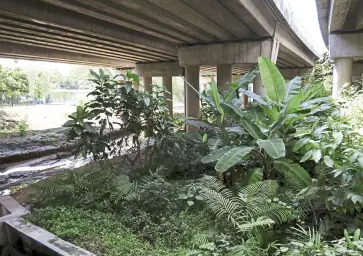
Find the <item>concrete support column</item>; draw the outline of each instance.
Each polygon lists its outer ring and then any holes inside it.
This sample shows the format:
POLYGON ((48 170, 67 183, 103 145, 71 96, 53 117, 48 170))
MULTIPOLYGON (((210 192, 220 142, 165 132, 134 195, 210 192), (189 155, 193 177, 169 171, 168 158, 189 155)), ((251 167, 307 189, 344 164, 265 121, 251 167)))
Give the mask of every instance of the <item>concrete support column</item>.
POLYGON ((164 93, 165 98, 166 98, 169 111, 170 115, 174 114, 173 113, 173 105, 172 88, 172 77, 170 76, 163 76, 162 79, 162 83, 165 88, 166 88, 167 92, 164 93))
MULTIPOLYGON (((185 86, 185 113, 186 117, 187 117, 199 118, 200 102, 199 96, 196 91, 200 92, 199 91, 199 72, 200 74, 199 66, 195 65, 191 65, 193 66, 186 66, 185 71, 185 81, 186 79, 185 86), (188 82, 189 84, 186 83, 188 82), (190 87, 192 86, 193 88, 190 87)), ((194 132, 198 131, 198 128, 193 126, 187 125, 186 127, 186 131, 189 132, 194 132)))
POLYGON ((146 91, 148 92, 152 92, 152 77, 145 77, 144 75, 143 79, 144 85, 144 89, 145 93, 146 91))
POLYGON ((265 90, 262 85, 262 80, 260 75, 258 76, 257 76, 253 82, 253 91, 254 93, 259 95, 261 96, 265 96, 266 94, 265 90))
POLYGON ((230 64, 219 64, 221 65, 217 65, 217 84, 222 90, 223 91, 227 91, 229 87, 226 85, 229 83, 231 83, 232 79, 232 65, 230 64))
POLYGON ((333 79, 333 83, 332 94, 333 98, 339 98, 341 93, 341 88, 345 85, 351 84, 352 80, 353 64, 353 59, 351 58, 336 58, 338 59, 334 59, 333 79))

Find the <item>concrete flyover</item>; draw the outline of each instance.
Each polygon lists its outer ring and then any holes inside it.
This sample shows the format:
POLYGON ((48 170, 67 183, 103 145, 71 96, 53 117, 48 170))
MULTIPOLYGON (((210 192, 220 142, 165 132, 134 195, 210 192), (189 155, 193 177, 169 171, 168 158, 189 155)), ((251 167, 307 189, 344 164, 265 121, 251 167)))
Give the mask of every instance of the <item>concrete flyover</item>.
MULTIPOLYGON (((289 76, 299 74, 311 67, 320 54, 307 33, 293 14, 292 9, 282 0, 86 0, 0 0, 0 56, 6 57, 56 61, 60 62, 99 65, 126 69, 135 68, 143 78, 145 90, 151 90, 152 76, 161 76, 167 88, 171 90, 170 77, 184 75, 186 79, 195 89, 199 89, 199 78, 201 74, 215 74, 219 85, 223 88, 236 75, 242 75, 256 65, 257 58, 262 55, 269 57, 289 76)), ((186 115, 196 118, 199 114, 199 102, 196 93, 187 86, 186 91, 186 115)), ((260 78, 255 81, 254 90, 260 94, 264 93, 260 78)))
POLYGON ((334 61, 333 86, 333 97, 339 98, 341 89, 342 87, 351 83, 355 76, 363 73, 363 0, 316 0, 321 31, 326 45, 329 46, 330 56, 334 61))

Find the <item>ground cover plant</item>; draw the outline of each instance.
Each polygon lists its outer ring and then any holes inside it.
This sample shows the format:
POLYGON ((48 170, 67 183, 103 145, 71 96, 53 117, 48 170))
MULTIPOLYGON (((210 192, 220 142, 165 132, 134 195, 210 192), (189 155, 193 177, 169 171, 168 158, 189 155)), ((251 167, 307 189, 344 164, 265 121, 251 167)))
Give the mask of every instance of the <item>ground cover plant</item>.
POLYGON ((302 85, 301 78, 297 77, 286 83, 278 69, 269 59, 260 56, 257 68, 230 85, 229 90, 222 93, 213 80, 208 91, 200 94, 204 113, 201 120, 188 120, 186 124, 200 127, 199 133, 185 134, 179 130, 180 122, 173 126, 172 120, 164 111, 165 103, 158 93, 139 92, 131 88, 131 81, 139 79, 129 72, 123 84, 101 72, 94 74, 96 99, 83 108, 67 123, 73 136, 78 136, 84 141, 83 150, 94 155, 96 159, 108 158, 109 154, 121 155, 128 134, 134 139, 129 153, 138 155, 131 164, 127 157, 116 165, 108 164, 109 160, 100 161, 100 165, 86 171, 74 171, 49 182, 40 182, 34 195, 32 215, 27 216, 29 220, 46 228, 60 237, 83 247, 99 255, 330 255, 363 255, 363 242, 361 238, 363 191, 363 166, 362 139, 343 115, 341 107, 330 98, 323 83, 302 85), (105 137, 96 124, 129 131, 120 145, 105 137), (246 90, 247 86, 257 75, 261 77, 267 95, 262 97, 246 90), (241 107, 241 92, 254 100, 246 107, 241 107), (143 151, 140 143, 142 139, 156 141, 143 151), (143 115, 139 114, 146 108, 150 109, 143 115))

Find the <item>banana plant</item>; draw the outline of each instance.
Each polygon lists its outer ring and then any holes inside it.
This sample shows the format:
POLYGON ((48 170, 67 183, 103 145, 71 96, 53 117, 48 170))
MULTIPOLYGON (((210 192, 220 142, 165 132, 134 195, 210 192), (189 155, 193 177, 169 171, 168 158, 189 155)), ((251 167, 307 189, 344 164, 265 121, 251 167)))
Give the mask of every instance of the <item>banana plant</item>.
POLYGON ((274 178, 280 174, 285 177, 294 177, 298 182, 302 188, 312 183, 310 176, 298 163, 295 163, 287 158, 288 154, 286 145, 288 136, 295 123, 303 119, 311 112, 319 107, 326 99, 319 99, 320 94, 315 91, 316 87, 310 86, 303 88, 301 78, 297 77, 287 83, 276 66, 268 58, 260 57, 258 61, 259 70, 264 88, 267 96, 263 97, 255 94, 243 88, 238 88, 239 91, 253 99, 254 103, 250 105, 247 109, 242 109, 238 103, 232 97, 233 93, 232 90, 223 98, 228 100, 218 102, 220 111, 225 118, 230 118, 249 136, 251 143, 247 146, 241 146, 226 145, 215 150, 203 159, 204 163, 217 161, 215 168, 217 172, 224 172, 235 165, 246 160, 249 156, 259 160, 261 164, 263 174, 261 179, 269 179, 274 178))

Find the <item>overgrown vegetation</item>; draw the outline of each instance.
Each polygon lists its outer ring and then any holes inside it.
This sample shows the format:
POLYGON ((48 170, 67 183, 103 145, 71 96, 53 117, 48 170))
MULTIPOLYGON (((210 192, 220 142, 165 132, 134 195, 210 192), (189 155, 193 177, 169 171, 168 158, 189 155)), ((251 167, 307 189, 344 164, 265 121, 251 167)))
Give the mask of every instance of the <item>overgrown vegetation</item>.
MULTIPOLYGON (((52 181, 39 182, 34 198, 34 210, 28 219, 58 235, 99 255, 235 255, 363 255, 363 246, 360 231, 363 227, 362 205, 363 201, 363 167, 362 138, 344 116, 342 106, 331 100, 325 85, 327 73, 318 67, 308 81, 315 82, 303 87, 299 77, 286 83, 278 69, 268 58, 260 57, 258 61, 259 67, 230 85, 227 92, 221 93, 213 80, 207 93, 201 94, 204 115, 201 120, 188 120, 186 124, 198 126, 200 133, 186 134, 179 130, 180 118, 175 124, 168 115, 161 89, 150 94, 133 90, 130 83, 139 81, 136 75, 127 73, 122 84, 102 71, 92 74, 96 85, 91 102, 78 108, 66 125, 71 128, 71 137, 80 137, 84 154, 92 154, 102 165, 91 170, 75 171, 52 181), (266 96, 262 97, 247 90, 247 86, 260 73, 266 96), (245 94, 254 100, 246 108, 242 108, 239 93, 245 94), (108 165, 108 157, 122 155, 119 165, 108 165), (113 139, 106 131, 121 132, 121 143, 113 139)), ((327 59, 317 65, 330 66, 327 59)))

